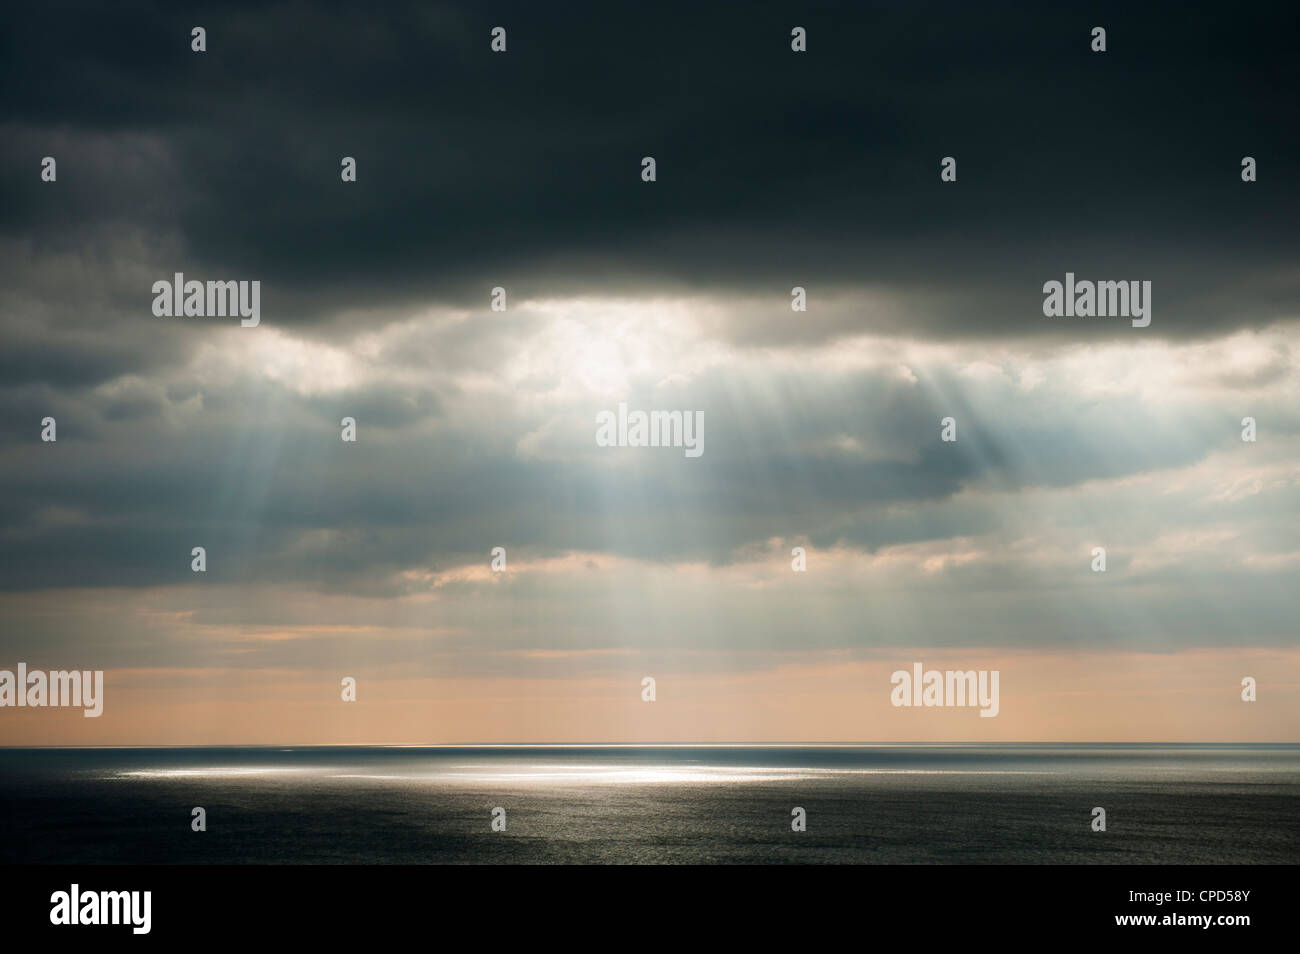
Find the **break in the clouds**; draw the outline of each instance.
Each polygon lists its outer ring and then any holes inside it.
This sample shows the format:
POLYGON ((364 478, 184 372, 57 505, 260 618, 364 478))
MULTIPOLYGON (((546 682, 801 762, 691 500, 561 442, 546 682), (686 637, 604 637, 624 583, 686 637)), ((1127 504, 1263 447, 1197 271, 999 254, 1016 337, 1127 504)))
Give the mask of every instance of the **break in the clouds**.
POLYGON ((0 594, 7 656, 101 668, 308 670, 351 665, 483 678, 596 674, 668 653, 686 670, 736 673, 785 665, 792 649, 858 658, 895 647, 1102 647, 1140 651, 1291 646, 1300 561, 1296 206, 1300 193, 1289 7, 1256 4, 1224 21, 1183 6, 1031 11, 1007 7, 654 6, 632 20, 599 6, 418 4, 386 7, 55 5, 6 12, 0 75, 0 594), (154 316, 152 285, 179 272, 198 280, 260 281, 261 323, 154 316), (1043 284, 1065 277, 1151 283, 1152 322, 1043 316, 1043 284), (705 452, 598 445, 596 416, 621 404, 703 414, 705 452), (1089 50, 1093 21, 1109 29, 1105 55, 1089 50), (509 52, 491 54, 489 30, 508 28, 509 52), (792 26, 808 28, 808 53, 789 51, 792 26), (190 51, 191 26, 206 27, 207 53, 190 51), (57 182, 40 181, 41 157, 57 157, 57 182), (1258 160, 1258 181, 1241 181, 1242 156, 1258 160), (357 181, 340 181, 342 156, 356 157, 357 181), (957 181, 940 181, 943 156, 957 158, 957 181), (642 156, 656 157, 656 182, 640 179, 642 156), (39 440, 44 417, 57 419, 57 442, 39 440), (1090 570, 1094 547, 1107 548, 1107 572, 1090 570), (791 310, 792 287, 806 288, 807 311, 791 310), (504 574, 488 566, 496 546, 509 554, 504 574), (807 551, 807 572, 791 570, 792 548, 807 551), (343 418, 356 420, 357 442, 340 440, 343 418), (206 549, 206 572, 191 571, 194 546, 206 549))

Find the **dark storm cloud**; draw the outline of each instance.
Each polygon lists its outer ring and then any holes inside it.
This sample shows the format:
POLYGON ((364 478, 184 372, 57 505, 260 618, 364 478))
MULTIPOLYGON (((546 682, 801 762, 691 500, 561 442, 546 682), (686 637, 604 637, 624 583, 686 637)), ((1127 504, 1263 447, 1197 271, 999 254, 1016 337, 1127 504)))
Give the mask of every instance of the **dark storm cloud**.
MULTIPOLYGON (((1042 282, 1064 276, 1147 279, 1155 286, 1152 334, 1186 334, 1295 316, 1298 176, 1294 7, 1282 4, 1199 11, 1180 4, 1031 10, 1022 5, 657 4, 628 10, 610 5, 217 5, 34 5, 8 12, 0 77, 5 96, 0 233, 46 252, 97 228, 176 236, 176 248, 137 250, 155 273, 262 279, 265 312, 274 323, 319 322, 340 310, 443 302, 481 306, 489 287, 563 296, 672 287, 785 298, 795 283, 824 298, 864 286, 890 286, 911 306, 897 315, 847 308, 800 331, 806 340, 867 328, 907 334, 1030 335, 1063 331, 1041 316, 1042 282), (48 153, 60 159, 57 190, 37 180, 38 160, 48 153), (939 157, 958 157, 959 182, 939 183, 939 157), (509 53, 490 54, 489 29, 508 28, 509 53), (358 158, 359 182, 340 183, 340 156, 358 158), (808 28, 809 53, 790 53, 789 29, 808 28), (1241 156, 1259 159, 1260 182, 1240 182, 1241 156), (189 28, 207 28, 209 52, 190 53, 189 28), (659 182, 639 181, 641 156, 657 157, 659 182), (1092 26, 1108 28, 1108 53, 1089 51, 1092 26)), ((741 342, 789 340, 791 324, 760 320, 716 329, 741 342)), ((1118 326, 1088 325, 1065 334, 1114 334, 1118 326)))
MULTIPOLYGON (((866 549, 994 531, 1006 517, 985 507, 930 512, 966 486, 1007 494, 1191 465, 1235 438, 1238 409, 1189 407, 1190 428, 1137 406, 1058 393, 1027 401, 1006 383, 980 392, 939 367, 912 389, 878 375, 703 372, 679 392, 637 381, 625 396, 635 406, 704 409, 708 452, 698 463, 664 453, 619 469, 592 455, 593 404, 559 389, 554 347, 518 394, 467 398, 466 389, 545 339, 552 315, 514 306, 526 297, 685 296, 728 305, 693 317, 709 336, 748 346, 812 346, 851 332, 878 331, 906 338, 1136 335, 1125 322, 1053 322, 1041 316, 1041 284, 1073 270, 1082 278, 1153 281, 1152 336, 1206 333, 1296 316, 1297 188, 1295 13, 1283 5, 1197 12, 1181 5, 1031 11, 1016 5, 588 5, 29 5, 4 12, 0 55, 0 589, 191 583, 190 547, 206 545, 212 582, 300 582, 349 592, 394 593, 402 569, 480 564, 497 542, 541 554, 581 551, 718 563, 774 535, 866 549), (182 270, 189 278, 261 280, 264 324, 255 331, 153 318, 151 284, 182 270), (314 382, 312 367, 269 383, 254 346, 288 327, 286 350, 322 337, 360 352, 359 335, 392 322, 360 383, 314 382), (202 346, 251 362, 204 378, 190 361, 202 346), (482 321, 490 287, 508 286, 513 309, 482 321), (936 421, 950 412, 961 418, 962 442, 939 446, 936 421), (362 443, 343 446, 336 423, 346 414, 361 421, 362 443), (791 322, 792 284, 808 286, 812 310, 791 322), (57 445, 36 442, 44 415, 59 418, 57 445), (789 52, 791 26, 808 27, 810 53, 789 52), (1259 159, 1260 182, 1240 182, 1240 156, 1259 159), (1109 52, 1088 51, 1091 26, 1109 29, 1109 52), (489 29, 508 28, 509 53, 489 52, 489 29), (958 157, 959 182, 938 181, 943 155, 958 157), (358 158, 359 182, 339 182, 342 155, 358 158), (38 179, 43 155, 59 159, 56 185, 38 179), (191 26, 208 29, 208 53, 189 51, 191 26), (659 181, 640 182, 641 156, 657 157, 659 181)), ((1288 352, 1217 376, 1226 387, 1262 387, 1289 374, 1288 352)), ((1295 431, 1294 416, 1258 403, 1269 435, 1295 431)))

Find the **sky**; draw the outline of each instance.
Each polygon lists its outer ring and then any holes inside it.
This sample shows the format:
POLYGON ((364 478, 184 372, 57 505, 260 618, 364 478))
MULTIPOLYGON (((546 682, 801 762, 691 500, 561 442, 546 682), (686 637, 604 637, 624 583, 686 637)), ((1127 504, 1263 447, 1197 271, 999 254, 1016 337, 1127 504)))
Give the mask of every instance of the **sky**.
POLYGON ((104 670, 105 711, 0 708, 0 745, 900 741, 1300 741, 1300 386, 1300 172, 1292 5, 1103 4, 1031 11, 1018 4, 566 4, 126 4, 6 8, 0 44, 0 668, 104 670), (1000 671, 1000 712, 892 706, 890 674, 925 668, 1000 671), (154 315, 154 282, 186 279, 261 281, 261 322, 154 315), (703 414, 703 449, 598 446, 596 415, 620 406, 703 414), (1044 284, 1077 279, 1151 282, 1151 319, 1044 316, 1044 284), (1257 702, 1242 701, 1242 678, 1258 680, 1257 702), (791 51, 793 27, 807 29, 807 51, 791 51), (192 27, 205 27, 207 51, 191 50, 192 27), (356 159, 356 182, 341 181, 343 156, 356 159), (791 310, 792 287, 806 289, 807 311, 791 310))

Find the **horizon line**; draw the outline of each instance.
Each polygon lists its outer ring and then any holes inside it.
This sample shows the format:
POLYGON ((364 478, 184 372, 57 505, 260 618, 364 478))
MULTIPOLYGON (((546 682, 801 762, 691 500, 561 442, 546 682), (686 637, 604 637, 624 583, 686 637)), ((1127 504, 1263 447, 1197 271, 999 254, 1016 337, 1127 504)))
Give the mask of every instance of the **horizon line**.
POLYGON ((682 742, 660 743, 575 743, 565 742, 543 743, 199 743, 75 745, 0 745, 0 750, 68 750, 253 748, 278 750, 344 748, 439 749, 615 748, 622 749, 653 748, 837 748, 870 747, 1021 746, 1299 746, 1300 741, 1105 741, 961 741, 814 742, 682 742))

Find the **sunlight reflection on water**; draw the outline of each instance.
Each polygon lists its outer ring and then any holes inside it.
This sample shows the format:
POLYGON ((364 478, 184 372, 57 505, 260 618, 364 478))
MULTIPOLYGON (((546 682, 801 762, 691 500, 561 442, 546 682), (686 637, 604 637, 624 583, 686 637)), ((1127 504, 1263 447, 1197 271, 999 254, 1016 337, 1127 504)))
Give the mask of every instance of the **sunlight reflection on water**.
POLYGON ((153 768, 123 771, 106 777, 112 779, 155 779, 269 777, 310 774, 321 778, 433 783, 525 784, 558 783, 591 784, 668 784, 675 783, 726 784, 752 782, 808 781, 870 775, 930 776, 935 775, 985 776, 990 775, 1052 775, 1060 773, 1039 771, 933 769, 793 768, 718 766, 701 765, 648 767, 641 765, 625 767, 512 763, 489 766, 450 765, 448 771, 358 772, 340 772, 335 768, 317 767, 239 766, 171 769, 153 768))

